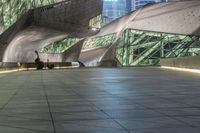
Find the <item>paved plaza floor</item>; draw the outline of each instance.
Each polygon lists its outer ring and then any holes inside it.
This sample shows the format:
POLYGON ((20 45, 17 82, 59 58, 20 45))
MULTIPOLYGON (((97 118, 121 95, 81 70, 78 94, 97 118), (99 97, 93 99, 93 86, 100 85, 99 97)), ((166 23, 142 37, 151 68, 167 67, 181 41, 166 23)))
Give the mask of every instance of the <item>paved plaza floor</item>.
POLYGON ((31 71, 27 71, 4 74, 0 74, 0 133, 200 133, 200 74, 162 69, 160 68, 150 68, 122 68, 112 69, 100 68, 57 70, 31 71))

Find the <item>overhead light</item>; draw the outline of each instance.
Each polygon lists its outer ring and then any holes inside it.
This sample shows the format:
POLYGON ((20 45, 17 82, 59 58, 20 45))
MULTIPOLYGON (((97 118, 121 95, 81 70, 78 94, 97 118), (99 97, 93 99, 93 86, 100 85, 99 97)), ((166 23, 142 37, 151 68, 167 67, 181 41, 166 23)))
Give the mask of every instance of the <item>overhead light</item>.
POLYGON ((97 31, 98 29, 93 27, 91 30, 93 31, 97 31))
POLYGON ((94 32, 99 31, 101 29, 99 28, 93 27, 89 27, 88 29, 94 32))

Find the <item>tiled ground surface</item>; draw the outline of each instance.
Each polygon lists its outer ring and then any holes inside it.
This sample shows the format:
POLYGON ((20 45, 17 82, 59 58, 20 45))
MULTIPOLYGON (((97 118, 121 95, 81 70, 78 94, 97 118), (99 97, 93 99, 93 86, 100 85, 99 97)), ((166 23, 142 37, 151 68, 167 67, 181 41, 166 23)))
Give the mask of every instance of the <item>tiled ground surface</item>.
POLYGON ((158 68, 125 68, 123 69, 81 69, 65 70, 39 71, 19 72, 7 74, 0 74, 0 133, 200 133, 200 74, 196 74, 166 70, 158 68))

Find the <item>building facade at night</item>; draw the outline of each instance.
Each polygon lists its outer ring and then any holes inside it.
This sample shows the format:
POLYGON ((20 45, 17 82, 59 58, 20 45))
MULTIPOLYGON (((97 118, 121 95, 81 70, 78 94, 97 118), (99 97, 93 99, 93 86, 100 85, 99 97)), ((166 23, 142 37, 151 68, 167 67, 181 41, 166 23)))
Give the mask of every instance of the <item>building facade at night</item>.
POLYGON ((141 7, 142 7, 147 4, 152 3, 162 2, 166 2, 169 0, 103 0, 103 24, 106 24, 116 19, 117 18, 118 18, 127 14, 141 7))
POLYGON ((110 22, 115 19, 125 15, 132 10, 131 6, 132 4, 131 0, 104 0, 103 3, 103 23, 105 24, 110 22))
POLYGON ((137 10, 137 9, 142 7, 147 4, 151 4, 161 2, 168 2, 168 0, 131 0, 131 6, 130 4, 132 12, 133 10, 137 10))

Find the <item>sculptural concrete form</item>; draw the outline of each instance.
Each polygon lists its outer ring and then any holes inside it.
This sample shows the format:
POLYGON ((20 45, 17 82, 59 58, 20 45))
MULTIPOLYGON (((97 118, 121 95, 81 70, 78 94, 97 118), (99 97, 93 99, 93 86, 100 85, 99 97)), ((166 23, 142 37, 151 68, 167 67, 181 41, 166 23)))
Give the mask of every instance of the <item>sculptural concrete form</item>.
MULTIPOLYGON (((0 62, 33 62, 36 57, 34 51, 39 49, 51 43, 69 36, 72 37, 77 37, 82 38, 93 35, 97 32, 90 31, 89 27, 89 20, 101 14, 102 8, 102 0, 86 0, 82 1, 78 0, 67 0, 62 2, 30 10, 25 14, 14 24, 4 32, 0 36, 0 62)), ((77 52, 80 53, 80 49, 78 49, 77 52)), ((65 61, 62 58, 61 61, 65 61)))

